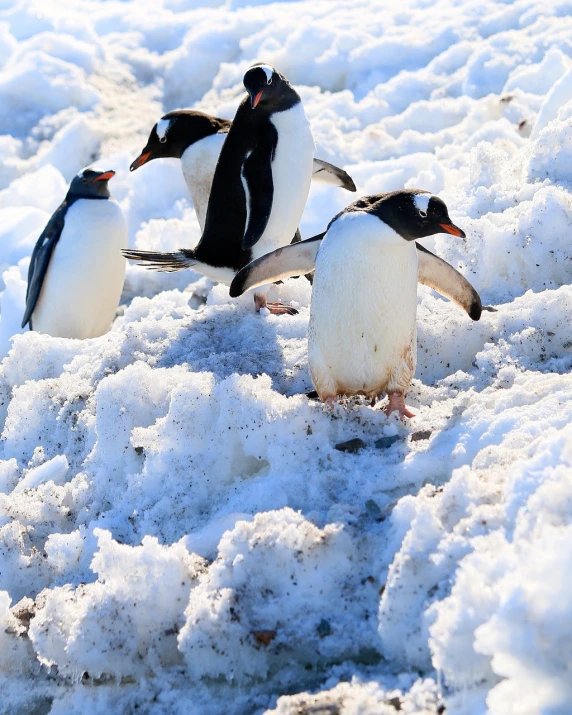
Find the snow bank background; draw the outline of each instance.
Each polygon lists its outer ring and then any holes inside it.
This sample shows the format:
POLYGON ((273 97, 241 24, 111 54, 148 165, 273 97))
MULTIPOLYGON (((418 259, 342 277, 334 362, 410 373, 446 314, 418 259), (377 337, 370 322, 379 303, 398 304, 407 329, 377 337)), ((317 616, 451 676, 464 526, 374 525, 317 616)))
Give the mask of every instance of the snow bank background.
MULTIPOLYGON (((499 2, 304 1, 268 4, 254 0, 98 2, 91 0, 5 0, 0 3, 0 352, 4 358, 0 370, 0 711, 8 713, 365 713, 416 713, 569 714, 571 706, 572 569, 572 245, 572 4, 566 0, 499 2), (349 169, 361 195, 408 186, 439 192, 468 236, 465 243, 443 235, 425 242, 464 273, 498 312, 486 312, 478 324, 426 288, 419 289, 419 367, 408 401, 418 416, 405 426, 356 400, 330 415, 302 394, 310 388, 305 340, 311 291, 305 279, 287 281, 274 292, 301 311, 294 317, 255 316, 249 297, 231 303, 226 289, 194 274, 155 275, 130 265, 119 317, 108 336, 83 342, 19 333, 29 253, 74 173, 97 157, 118 173, 110 186, 126 212, 134 247, 171 249, 198 241, 198 228, 177 161, 157 161, 131 175, 127 169, 159 115, 178 106, 193 106, 231 118, 242 94, 241 75, 257 59, 275 63, 299 88, 322 156, 349 169), (358 436, 364 442, 357 454, 338 451, 335 445, 358 436)), ((325 186, 315 186, 301 225, 305 237, 317 233, 353 196, 325 186)))

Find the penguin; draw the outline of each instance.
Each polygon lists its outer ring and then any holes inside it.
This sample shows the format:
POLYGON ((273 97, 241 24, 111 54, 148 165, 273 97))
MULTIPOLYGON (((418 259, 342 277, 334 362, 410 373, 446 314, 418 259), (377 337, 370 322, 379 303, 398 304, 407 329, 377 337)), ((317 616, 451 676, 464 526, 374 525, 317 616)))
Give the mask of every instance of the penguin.
POLYGON ((105 171, 94 168, 86 168, 73 179, 64 200, 52 216, 38 240, 32 254, 29 268, 25 310, 22 322, 22 328, 29 324, 30 329, 57 337, 86 339, 99 336, 107 332, 115 316, 123 287, 126 262, 120 251, 127 246, 127 224, 119 204, 111 198, 108 182, 115 174, 113 170, 105 171))
MULTIPOLYGON (((146 145, 130 166, 130 171, 134 171, 150 161, 160 158, 173 158, 180 159, 183 173, 196 213, 201 230, 204 230, 209 196, 218 159, 224 142, 232 124, 230 120, 212 116, 203 112, 187 109, 173 110, 165 115, 153 126, 146 145)), ((347 172, 325 161, 314 158, 312 180, 340 187, 352 192, 356 191, 355 184, 347 172)))
MULTIPOLYGON (((296 232, 307 198, 313 171, 315 146, 311 130, 298 94, 283 75, 270 65, 256 64, 246 71, 243 81, 248 94, 240 104, 220 153, 213 179, 202 236, 195 249, 184 249, 171 253, 151 252, 135 250, 123 251, 126 257, 154 270, 173 271, 190 268, 228 286, 237 272, 253 260, 291 242, 296 232)), ((266 307, 274 314, 295 313, 294 308, 276 303, 266 303, 266 289, 261 288, 254 296, 256 310, 266 307)))
POLYGON ((258 285, 315 269, 311 304, 308 343, 308 357, 311 376, 319 398, 332 407, 338 396, 364 394, 374 402, 384 391, 388 396, 387 415, 398 410, 400 418, 415 416, 405 406, 405 397, 416 368, 416 339, 417 281, 422 282, 440 291, 462 306, 474 321, 480 318, 482 309, 481 300, 472 286, 450 265, 416 243, 418 239, 441 232, 465 239, 465 233, 451 222, 446 204, 438 197, 418 188, 366 196, 351 204, 331 220, 325 233, 308 240, 274 251, 242 269, 231 283, 230 295, 235 297, 258 285))

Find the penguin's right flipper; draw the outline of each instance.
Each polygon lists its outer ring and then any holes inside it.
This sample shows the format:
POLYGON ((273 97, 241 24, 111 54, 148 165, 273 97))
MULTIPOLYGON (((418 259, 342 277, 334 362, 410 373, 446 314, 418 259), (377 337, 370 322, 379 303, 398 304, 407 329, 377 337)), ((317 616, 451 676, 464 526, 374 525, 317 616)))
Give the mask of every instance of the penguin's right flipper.
POLYGON ((174 272, 195 266, 197 262, 193 251, 189 249, 182 249, 176 252, 166 253, 151 251, 124 249, 122 253, 124 257, 130 260, 138 261, 138 264, 148 269, 166 272, 174 272))
POLYGON ((26 305, 21 327, 24 328, 30 321, 38 300, 54 249, 61 236, 65 222, 65 215, 69 207, 68 202, 64 201, 53 214, 36 243, 31 257, 28 274, 28 280, 26 296, 26 305))
POLYGON ((274 190, 272 171, 272 158, 275 152, 278 140, 276 131, 271 124, 271 129, 263 134, 259 139, 259 143, 245 160, 242 169, 242 178, 245 185, 247 208, 247 222, 242 241, 242 249, 247 250, 256 244, 265 231, 272 210, 274 190))
POLYGON ((313 163, 313 171, 312 180, 328 184, 329 185, 341 187, 351 192, 356 192, 356 187, 354 181, 348 173, 342 169, 332 164, 320 159, 314 158, 313 163))
POLYGON ((424 247, 417 243, 418 255, 418 281, 432 288, 458 305, 476 322, 480 319, 482 311, 482 305, 480 297, 469 281, 449 264, 424 247))
POLYGON ((232 281, 230 288, 230 297, 236 297, 253 288, 282 279, 312 272, 315 268, 316 257, 325 233, 321 233, 312 238, 282 247, 253 261, 239 271, 232 281))

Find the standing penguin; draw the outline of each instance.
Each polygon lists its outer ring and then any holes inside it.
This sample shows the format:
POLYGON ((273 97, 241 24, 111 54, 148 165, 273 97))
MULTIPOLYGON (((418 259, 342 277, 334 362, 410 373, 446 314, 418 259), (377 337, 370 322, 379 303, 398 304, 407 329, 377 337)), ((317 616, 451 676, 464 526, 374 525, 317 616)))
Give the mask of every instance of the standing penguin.
MULTIPOLYGON (((201 230, 204 230, 209 196, 218 159, 224 142, 232 124, 230 120, 220 118, 198 111, 186 109, 172 111, 162 117, 152 129, 147 142, 141 153, 131 164, 130 170, 134 171, 150 161, 160 158, 173 158, 180 159, 183 173, 196 213, 201 230)), ((314 158, 312 180, 340 187, 352 192, 357 190, 351 177, 342 169, 322 160, 314 158)))
POLYGON ((52 216, 37 242, 33 251, 29 269, 25 311, 22 323, 23 328, 29 323, 32 330, 58 337, 75 338, 87 338, 100 336, 108 330, 115 316, 124 283, 125 263, 120 251, 127 246, 127 225, 119 204, 111 198, 107 183, 116 172, 87 168, 73 179, 65 199, 52 216))
MULTIPOLYGON (((289 244, 296 232, 307 198, 313 170, 314 140, 299 96, 285 77, 270 65, 258 64, 250 68, 243 77, 248 96, 241 102, 222 148, 213 179, 203 234, 195 249, 184 249, 171 253, 152 252, 133 250, 124 251, 125 256, 155 270, 172 271, 191 268, 215 280, 229 285, 236 272, 253 260, 281 246, 289 244)), ((267 306, 271 313, 296 313, 293 308, 276 303, 267 304, 265 288, 254 295, 256 310, 267 306)))
POLYGON ((308 355, 311 376, 320 398, 332 406, 338 395, 364 394, 374 401, 385 391, 388 395, 387 415, 397 409, 401 418, 414 416, 405 406, 405 397, 416 368, 416 332, 417 286, 418 279, 437 288, 461 305, 475 321, 481 317, 481 301, 471 285, 449 265, 426 250, 418 251, 414 240, 438 233, 447 233, 464 238, 465 233, 451 222, 446 205, 441 199, 421 190, 400 190, 361 198, 347 207, 331 221, 325 234, 282 249, 259 259, 239 272, 231 285, 230 294, 236 296, 257 285, 315 268, 310 317, 308 355))

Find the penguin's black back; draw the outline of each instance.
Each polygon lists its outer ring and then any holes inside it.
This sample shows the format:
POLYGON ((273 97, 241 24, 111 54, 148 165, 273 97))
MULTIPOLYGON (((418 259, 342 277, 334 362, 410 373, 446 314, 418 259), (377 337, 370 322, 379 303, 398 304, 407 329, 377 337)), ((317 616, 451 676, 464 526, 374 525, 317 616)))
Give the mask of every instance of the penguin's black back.
POLYGON ((243 250, 241 244, 245 232, 247 216, 246 197, 242 176, 243 165, 247 157, 256 147, 263 145, 274 155, 278 139, 277 132, 267 112, 253 111, 246 97, 240 104, 221 151, 215 171, 208 205, 204 231, 201 239, 194 252, 197 259, 213 266, 227 267, 238 270, 250 262, 252 254, 251 250, 243 250))

